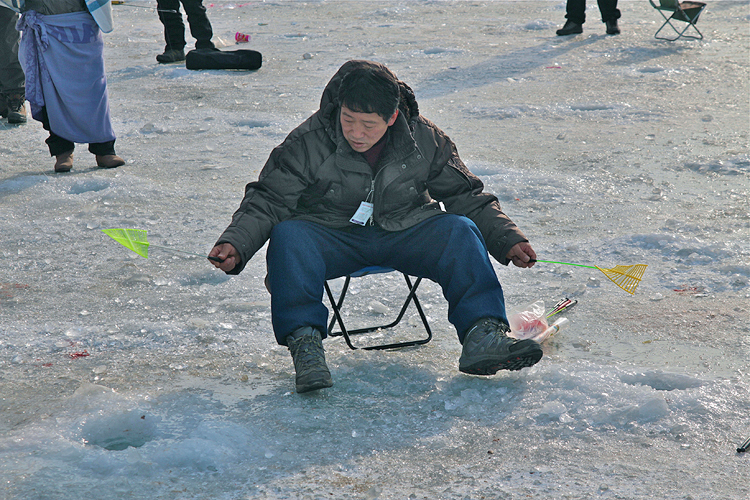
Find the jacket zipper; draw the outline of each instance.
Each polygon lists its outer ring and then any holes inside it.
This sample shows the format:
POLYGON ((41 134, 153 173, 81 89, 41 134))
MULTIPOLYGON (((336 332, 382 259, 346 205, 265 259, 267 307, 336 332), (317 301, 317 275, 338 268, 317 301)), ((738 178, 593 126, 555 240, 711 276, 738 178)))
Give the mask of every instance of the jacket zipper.
POLYGON ((375 209, 374 198, 375 180, 374 176, 371 180, 371 187, 365 201, 368 201, 373 204, 373 211, 368 221, 368 225, 374 225, 374 219, 375 209))

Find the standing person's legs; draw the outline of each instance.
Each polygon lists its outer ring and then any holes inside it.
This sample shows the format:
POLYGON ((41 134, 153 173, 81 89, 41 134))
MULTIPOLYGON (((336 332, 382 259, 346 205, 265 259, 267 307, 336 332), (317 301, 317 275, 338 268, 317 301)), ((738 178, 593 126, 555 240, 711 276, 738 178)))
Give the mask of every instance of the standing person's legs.
MULTIPOLYGON (((41 114, 43 128, 49 132, 49 136, 45 141, 48 146, 51 156, 55 156, 57 160, 55 166, 55 172, 67 172, 71 170, 72 166, 75 143, 61 137, 57 135, 51 130, 46 110, 43 106, 41 114)), ((89 151, 96 156, 97 166, 104 168, 112 168, 123 165, 125 163, 123 159, 116 155, 114 146, 115 140, 99 143, 90 143, 88 147, 89 151)))
POLYGON ((585 12, 586 4, 585 0, 568 0, 566 4, 566 21, 564 26, 556 31, 557 36, 564 36, 576 34, 581 34, 583 31, 582 26, 585 21, 585 12))
POLYGON ((46 107, 42 107, 41 112, 41 121, 43 128, 49 132, 49 136, 45 141, 48 146, 51 156, 57 156, 63 153, 72 152, 75 147, 74 143, 57 135, 51 130, 49 120, 46 109, 46 107))
POLYGON ((158 16, 164 27, 165 47, 165 52, 172 50, 183 51, 186 44, 185 37, 185 28, 180 10, 180 0, 157 0, 157 4, 158 16))
POLYGON ((216 48, 211 40, 213 35, 212 28, 206 12, 206 9, 201 0, 181 0, 186 14, 191 34, 196 40, 195 49, 211 49, 216 48))
POLYGON ((89 143, 88 150, 93 154, 99 156, 115 155, 115 147, 114 149, 115 140, 99 143, 89 143))
POLYGON ((598 0, 599 9, 602 17, 602 22, 606 23, 606 33, 610 35, 616 35, 621 33, 620 29, 618 25, 618 20, 621 16, 620 12, 617 8, 617 0, 598 0))
POLYGON ((586 0, 567 0, 566 7, 566 19, 581 25, 585 23, 586 18, 585 14, 586 6, 586 0))
POLYGON ((20 34, 15 28, 16 23, 19 15, 10 9, 0 8, 0 91, 9 91, 20 88, 23 88, 25 79, 23 70, 18 59, 18 50, 20 38, 20 34))
MULTIPOLYGON (((49 136, 45 141, 48 146, 51 156, 59 156, 60 154, 69 152, 72 153, 74 149, 74 143, 56 135, 51 130, 49 136)), ((46 126, 45 129, 50 130, 46 126)))
POLYGON ((73 161, 74 143, 57 135, 51 130, 49 120, 47 113, 46 107, 42 107, 41 112, 41 120, 43 128, 49 132, 49 136, 45 141, 48 146, 51 156, 57 157, 54 167, 55 172, 68 172, 72 169, 73 161))
POLYGON ((0 115, 8 118, 9 123, 26 123, 25 96, 25 76, 18 59, 18 53, 20 34, 15 28, 19 15, 10 9, 0 8, 0 115))
POLYGON ((621 15, 621 11, 617 8, 618 0, 598 0, 598 5, 602 18, 602 22, 613 21, 620 19, 621 15))

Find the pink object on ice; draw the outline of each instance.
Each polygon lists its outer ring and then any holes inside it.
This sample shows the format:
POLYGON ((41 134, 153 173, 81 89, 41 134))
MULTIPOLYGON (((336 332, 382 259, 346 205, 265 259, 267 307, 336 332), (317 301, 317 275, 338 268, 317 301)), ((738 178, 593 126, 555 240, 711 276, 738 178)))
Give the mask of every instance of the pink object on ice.
POLYGON ((236 32, 235 37, 236 42, 240 43, 244 43, 249 42, 250 38, 251 38, 250 35, 245 34, 240 32, 236 32))

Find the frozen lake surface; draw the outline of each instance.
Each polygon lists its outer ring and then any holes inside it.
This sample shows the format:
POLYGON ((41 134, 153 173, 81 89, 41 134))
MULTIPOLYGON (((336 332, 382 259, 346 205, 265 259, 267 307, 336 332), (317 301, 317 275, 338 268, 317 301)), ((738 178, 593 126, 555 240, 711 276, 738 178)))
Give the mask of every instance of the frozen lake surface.
MULTIPOLYGON (((127 166, 100 171, 85 146, 77 147, 73 172, 54 175, 41 124, 0 125, 0 499, 462 499, 591 498, 614 499, 748 499, 750 456, 734 451, 750 434, 750 155, 749 151, 750 7, 747 1, 710 1, 698 24, 706 40, 665 42, 653 38, 661 17, 646 1, 620 1, 622 36, 606 36, 593 1, 581 36, 557 37, 553 31, 564 23, 564 1, 353 1, 214 3, 208 7, 216 38, 232 48, 237 30, 252 35, 248 47, 264 54, 261 70, 192 72, 179 65, 157 65, 164 37, 151 1, 134 1, 115 7, 116 29, 104 37, 109 90, 118 151, 127 166), (570 325, 544 343, 545 357, 533 369, 476 378, 457 372, 460 349, 438 286, 425 282, 420 293, 436 337, 426 346, 390 352, 350 351, 339 337, 325 342, 335 387, 315 394, 295 395, 292 357, 273 341, 262 251, 239 277, 226 277, 203 259, 152 248, 146 261, 100 232, 113 226, 147 229, 151 243, 206 254, 240 202, 245 183, 255 179, 273 146, 317 108, 322 88, 343 62, 363 58, 384 62, 415 90, 421 112, 449 134, 467 163, 531 240, 540 259, 602 266, 648 264, 644 279, 632 297, 596 270, 542 263, 529 270, 496 266, 510 310, 542 299, 548 307, 566 296, 580 301, 567 314, 570 325)), ((356 279, 347 316, 352 325, 383 321, 380 310, 397 311, 402 282, 395 274, 356 279)), ((418 324, 412 317, 396 335, 413 335, 418 324)))

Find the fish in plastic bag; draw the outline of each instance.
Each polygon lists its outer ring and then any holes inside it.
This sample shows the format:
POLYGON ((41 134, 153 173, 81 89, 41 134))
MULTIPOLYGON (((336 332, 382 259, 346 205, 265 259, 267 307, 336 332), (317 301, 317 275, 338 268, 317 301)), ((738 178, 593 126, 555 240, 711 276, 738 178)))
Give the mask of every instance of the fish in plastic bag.
POLYGON ((522 308, 514 309, 509 316, 509 324, 511 329, 510 336, 519 339, 534 339, 541 336, 549 327, 546 317, 544 303, 541 299, 522 308))
POLYGON ((508 317, 511 330, 508 336, 518 339, 530 339, 535 341, 540 344, 570 322, 566 318, 561 317, 551 325, 548 324, 547 318, 543 301, 539 300, 523 308, 514 309, 508 317))

